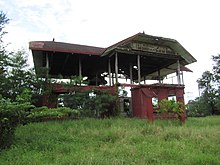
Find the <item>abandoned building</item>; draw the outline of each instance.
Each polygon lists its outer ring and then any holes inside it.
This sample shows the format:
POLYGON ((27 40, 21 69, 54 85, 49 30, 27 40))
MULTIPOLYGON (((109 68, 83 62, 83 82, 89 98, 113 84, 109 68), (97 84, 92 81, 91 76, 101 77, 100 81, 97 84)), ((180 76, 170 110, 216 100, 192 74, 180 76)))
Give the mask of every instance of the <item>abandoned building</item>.
MULTIPOLYGON (((125 102, 129 103, 129 109, 133 116, 143 118, 147 118, 152 120, 156 118, 154 114, 154 109, 152 100, 155 99, 158 101, 171 96, 176 98, 176 101, 184 102, 184 94, 183 71, 191 71, 185 67, 187 65, 197 61, 177 40, 166 38, 153 36, 142 33, 138 33, 115 44, 106 48, 97 47, 66 43, 51 41, 33 41, 28 44, 32 52, 36 74, 39 74, 37 68, 41 68, 43 67, 48 69, 47 75, 45 75, 55 79, 61 77, 64 79, 74 75, 76 76, 85 77, 89 83, 86 85, 78 85, 83 90, 97 88, 114 93, 116 87, 130 87, 131 97, 123 96, 120 97, 120 106, 123 113, 125 102), (176 72, 177 84, 172 83, 168 84, 163 83, 164 78, 168 75, 176 72), (155 80, 157 83, 149 84, 145 83, 149 80, 155 80)), ((69 91, 60 84, 54 84, 53 93, 56 99, 48 101, 46 96, 41 104, 50 107, 56 107, 58 95, 69 91)))

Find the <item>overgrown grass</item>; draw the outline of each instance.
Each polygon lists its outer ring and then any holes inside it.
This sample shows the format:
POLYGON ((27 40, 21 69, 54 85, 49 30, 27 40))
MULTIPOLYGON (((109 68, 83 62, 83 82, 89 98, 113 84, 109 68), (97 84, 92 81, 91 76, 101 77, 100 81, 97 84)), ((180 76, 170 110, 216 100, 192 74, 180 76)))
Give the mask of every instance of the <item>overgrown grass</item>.
POLYGON ((11 164, 31 164, 93 164, 178 164, 220 164, 220 117, 215 116, 203 118, 188 118, 185 125, 180 125, 177 120, 159 120, 150 125, 146 120, 122 118, 100 120, 94 119, 90 119, 67 121, 56 121, 50 122, 34 123, 24 126, 19 127, 16 132, 16 142, 11 148, 0 153, 0 164, 4 165, 11 164))

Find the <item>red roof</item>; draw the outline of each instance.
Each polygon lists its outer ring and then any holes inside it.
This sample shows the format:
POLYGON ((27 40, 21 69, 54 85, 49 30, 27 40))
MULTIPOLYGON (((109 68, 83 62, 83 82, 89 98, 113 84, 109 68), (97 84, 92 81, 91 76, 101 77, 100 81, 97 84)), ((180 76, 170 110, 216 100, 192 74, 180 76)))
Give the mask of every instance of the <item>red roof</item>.
POLYGON ((105 48, 96 47, 83 45, 73 44, 59 42, 49 41, 32 41, 31 43, 30 41, 29 48, 32 50, 40 50, 49 51, 60 52, 73 53, 80 54, 97 55, 101 55, 105 50, 105 48))

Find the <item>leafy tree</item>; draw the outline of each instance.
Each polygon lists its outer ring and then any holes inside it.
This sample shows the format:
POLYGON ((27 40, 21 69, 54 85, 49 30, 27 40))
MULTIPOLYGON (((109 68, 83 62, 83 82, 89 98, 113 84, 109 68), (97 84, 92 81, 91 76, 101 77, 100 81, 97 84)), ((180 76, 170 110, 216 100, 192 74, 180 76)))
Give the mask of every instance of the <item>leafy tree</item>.
POLYGON ((187 111, 186 111, 188 116, 193 117, 202 117, 206 116, 211 115, 211 108, 212 108, 210 104, 207 104, 207 98, 203 96, 201 97, 199 97, 194 100, 189 101, 188 105, 187 106, 187 111))
POLYGON ((213 56, 212 55, 212 59, 214 63, 212 71, 205 71, 202 75, 202 77, 197 80, 199 87, 199 88, 203 90, 202 95, 201 97, 190 103, 192 104, 189 107, 189 113, 194 114, 196 115, 194 116, 198 116, 218 114, 220 113, 220 98, 219 100, 220 94, 220 53, 219 55, 213 56))
POLYGON ((2 40, 3 35, 7 32, 4 31, 5 24, 9 23, 9 19, 6 16, 1 10, 0 13, 0 93, 3 93, 1 92, 4 87, 5 84, 7 84, 6 80, 5 80, 7 64, 8 63, 7 58, 5 47, 2 40))
POLYGON ((6 33, 8 33, 3 30, 5 28, 5 24, 8 24, 9 22, 9 20, 6 15, 3 11, 0 11, 0 42, 2 42, 2 36, 6 33))
POLYGON ((27 115, 30 109, 34 107, 34 106, 30 104, 33 89, 35 89, 35 86, 38 82, 33 73, 33 69, 28 69, 26 52, 18 50, 17 52, 10 52, 6 51, 6 47, 3 42, 2 38, 5 33, 4 30, 5 25, 9 22, 9 20, 4 13, 0 10, 0 150, 9 147, 12 143, 14 137, 14 133, 16 128, 19 124, 26 124, 27 115))
MULTIPOLYGON (((4 98, 8 98, 12 100, 10 101, 15 101, 17 96, 22 94, 23 92, 28 90, 31 91, 31 94, 34 95, 44 94, 47 90, 46 82, 47 82, 45 78, 44 79, 37 77, 35 73, 33 67, 32 69, 28 68, 27 60, 28 60, 26 52, 23 50, 19 50, 15 52, 10 52, 6 51, 6 47, 2 39, 3 35, 7 33, 4 31, 5 25, 9 23, 9 19, 5 16, 7 15, 0 11, 0 94, 4 98)), ((41 71, 43 75, 44 74, 46 73, 45 68, 41 71)))
POLYGON ((214 67, 213 65, 213 69, 214 81, 216 86, 218 90, 218 95, 220 95, 220 54, 216 56, 212 56, 212 58, 215 63, 214 67))
POLYGON ((32 85, 31 86, 32 78, 32 74, 28 68, 27 70, 27 57, 24 51, 20 51, 20 50, 15 53, 12 52, 8 57, 8 66, 7 71, 6 69, 7 74, 4 81, 8 81, 6 82, 8 83, 4 84, 4 89, 2 89, 2 93, 4 97, 9 98, 13 100, 15 100, 17 95, 21 94, 26 88, 29 89, 30 89, 32 85))
POLYGON ((215 108, 216 89, 214 87, 215 82, 214 79, 214 75, 213 73, 209 71, 205 71, 202 75, 202 78, 198 79, 197 81, 199 85, 200 88, 203 89, 202 100, 204 100, 204 102, 202 103, 208 104, 209 110, 211 114, 214 114, 215 108))

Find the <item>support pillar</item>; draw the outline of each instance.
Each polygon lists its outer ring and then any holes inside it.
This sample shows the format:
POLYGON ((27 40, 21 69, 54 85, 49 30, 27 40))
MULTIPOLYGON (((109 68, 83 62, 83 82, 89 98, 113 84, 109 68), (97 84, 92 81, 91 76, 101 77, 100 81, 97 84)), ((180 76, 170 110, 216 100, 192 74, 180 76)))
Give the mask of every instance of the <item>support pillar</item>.
POLYGON ((46 54, 46 69, 47 67, 46 75, 46 79, 48 79, 49 73, 49 56, 47 51, 46 54))
POLYGON ((160 85, 161 83, 161 79, 160 70, 158 70, 158 79, 160 85))
POLYGON ((181 84, 180 71, 180 63, 178 59, 177 62, 177 81, 179 86, 181 84))
POLYGON ((115 78, 116 82, 114 83, 118 84, 118 55, 116 51, 115 56, 115 78))
POLYGON ((109 81, 109 85, 111 86, 112 85, 111 80, 111 60, 109 56, 108 63, 108 67, 109 81))
POLYGON ((183 71, 181 71, 182 81, 183 86, 184 84, 184 80, 183 75, 183 71))
POLYGON ((133 65, 132 67, 132 61, 130 59, 130 67, 129 65, 130 69, 129 67, 130 71, 130 84, 133 84, 133 75, 132 71, 133 67, 132 69, 133 65))
POLYGON ((140 61, 140 55, 138 55, 137 58, 137 63, 138 67, 137 65, 138 69, 138 82, 140 85, 141 79, 141 72, 140 68, 141 70, 140 61))

